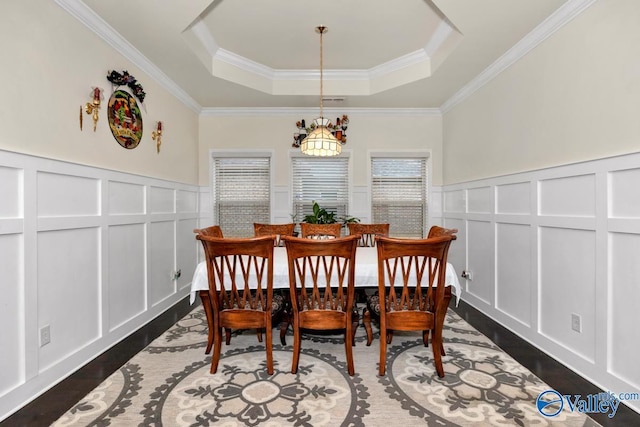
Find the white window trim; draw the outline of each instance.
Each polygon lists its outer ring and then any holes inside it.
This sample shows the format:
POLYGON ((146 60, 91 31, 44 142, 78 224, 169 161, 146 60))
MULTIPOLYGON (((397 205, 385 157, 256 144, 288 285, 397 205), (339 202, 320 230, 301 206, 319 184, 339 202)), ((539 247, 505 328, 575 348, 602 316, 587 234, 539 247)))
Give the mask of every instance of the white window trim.
MULTIPOLYGON (((270 165, 269 188, 271 194, 273 194, 274 188, 274 170, 276 166, 274 161, 276 157, 274 156, 275 150, 255 149, 209 149, 209 160, 208 185, 210 193, 209 202, 210 220, 211 224, 214 224, 215 187, 213 184, 214 178, 214 158, 220 158, 224 157, 228 158, 241 157, 239 158, 262 157, 270 157, 270 165)), ((270 196, 270 215, 273 216, 274 208, 274 198, 270 196)))
MULTIPOLYGON (((348 207, 348 211, 350 211, 353 205, 353 160, 352 149, 343 149, 340 155, 334 157, 343 158, 347 158, 348 178, 347 184, 348 188, 348 195, 347 199, 348 207)), ((288 172, 288 181, 289 203, 289 207, 290 215, 292 215, 294 210, 293 203, 293 197, 294 193, 293 186, 293 170, 291 158, 298 157, 309 157, 308 155, 304 154, 298 149, 289 149, 288 172)), ((301 222, 302 218, 297 218, 295 222, 301 222)), ((351 212, 347 212, 348 215, 351 215, 351 212)))
POLYGON ((368 207, 369 213, 369 218, 373 218, 371 209, 372 191, 371 185, 372 179, 372 172, 371 168, 372 158, 426 158, 427 174, 426 201, 427 199, 427 216, 425 219, 424 229, 428 231, 429 224, 432 224, 432 197, 432 149, 403 149, 397 150, 375 149, 371 149, 367 151, 367 185, 368 197, 370 202, 368 207))

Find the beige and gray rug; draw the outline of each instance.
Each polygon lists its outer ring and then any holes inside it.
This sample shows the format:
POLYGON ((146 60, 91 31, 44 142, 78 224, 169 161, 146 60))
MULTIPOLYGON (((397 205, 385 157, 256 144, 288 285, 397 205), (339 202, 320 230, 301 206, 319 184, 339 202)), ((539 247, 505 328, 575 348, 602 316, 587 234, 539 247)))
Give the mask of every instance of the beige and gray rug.
MULTIPOLYGON (((536 399, 548 386, 502 351, 450 310, 448 314, 444 333, 446 354, 444 358, 445 378, 439 378, 434 370, 431 347, 424 348, 419 333, 396 333, 388 351, 387 376, 378 377, 378 336, 371 347, 365 347, 365 331, 359 327, 354 352, 356 375, 350 378, 346 371, 343 342, 339 335, 304 335, 298 373, 291 374, 291 346, 274 345, 275 372, 271 377, 266 373, 264 346, 258 342, 254 330, 233 336, 230 346, 223 345, 223 355, 216 375, 209 374, 210 358, 204 354, 207 329, 203 309, 199 306, 106 380, 58 420, 54 426, 343 426, 513 426, 598 426, 595 422, 583 414, 564 410, 556 417, 545 417, 537 410, 536 399)), ((275 330, 274 343, 279 341, 275 330)))

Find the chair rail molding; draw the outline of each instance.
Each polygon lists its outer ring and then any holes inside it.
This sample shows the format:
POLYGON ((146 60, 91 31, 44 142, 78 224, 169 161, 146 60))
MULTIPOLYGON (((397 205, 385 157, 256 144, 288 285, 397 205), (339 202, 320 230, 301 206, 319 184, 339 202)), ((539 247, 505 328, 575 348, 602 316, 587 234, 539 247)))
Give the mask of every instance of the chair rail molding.
POLYGON ((0 322, 18 326, 6 330, 0 337, 3 356, 0 360, 0 420, 4 418, 136 330, 188 295, 191 278, 197 264, 197 254, 192 232, 198 221, 199 188, 195 186, 0 150, 0 199, 0 256, 3 260, 2 276, 11 286, 3 287, 3 308, 0 312, 0 322))
MULTIPOLYGON (((640 274, 640 199, 636 188, 640 178, 640 152, 591 161, 443 186, 442 190, 443 222, 447 227, 460 229, 458 241, 451 245, 449 260, 458 271, 471 271, 473 280, 465 280, 463 299, 484 313, 603 389, 619 393, 640 388, 640 375, 634 355, 640 353, 640 336, 636 327, 634 303, 640 299, 637 278, 640 274)), ((640 413, 640 401, 624 401, 626 405, 640 413)))

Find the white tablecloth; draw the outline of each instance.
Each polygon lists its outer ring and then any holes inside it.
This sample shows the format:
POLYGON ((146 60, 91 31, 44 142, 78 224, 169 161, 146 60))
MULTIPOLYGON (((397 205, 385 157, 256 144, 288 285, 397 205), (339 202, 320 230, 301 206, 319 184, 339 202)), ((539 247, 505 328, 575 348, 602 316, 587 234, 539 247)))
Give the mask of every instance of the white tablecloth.
MULTIPOLYGON (((377 260, 377 248, 373 247, 358 247, 356 257, 355 287, 378 287, 377 269, 378 267, 377 260)), ((274 288, 289 288, 287 252, 285 247, 276 247, 274 250, 274 261, 273 284, 274 288)), ((206 264, 204 261, 198 264, 193 277, 191 288, 190 302, 193 304, 197 295, 200 290, 209 290, 206 264)), ((461 295, 461 287, 454 267, 449 263, 447 263, 446 276, 446 282, 447 286, 453 286, 458 302, 461 295)))

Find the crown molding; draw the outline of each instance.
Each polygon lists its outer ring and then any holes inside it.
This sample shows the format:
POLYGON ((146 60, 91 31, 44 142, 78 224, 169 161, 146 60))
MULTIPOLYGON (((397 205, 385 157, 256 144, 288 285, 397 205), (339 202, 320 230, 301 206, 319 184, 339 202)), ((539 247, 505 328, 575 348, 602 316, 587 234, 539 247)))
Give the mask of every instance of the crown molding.
MULTIPOLYGON (((219 47, 214 54, 213 59, 223 62, 242 70, 256 75, 265 79, 287 81, 287 80, 300 81, 318 80, 320 75, 320 69, 307 70, 287 69, 275 69, 249 59, 219 47)), ((363 80, 367 81, 379 77, 383 77, 396 71, 430 60, 424 49, 418 49, 418 50, 373 67, 369 69, 327 69, 323 70, 323 78, 325 81, 336 80, 347 80, 352 81, 359 80, 363 80)))
MULTIPOLYGON (((331 116, 349 113, 348 114, 364 116, 385 117, 393 116, 398 117, 442 117, 441 109, 435 108, 333 108, 322 108, 326 116, 331 116)), ((217 117, 232 116, 286 116, 306 114, 307 115, 318 115, 319 111, 318 107, 304 107, 298 108, 282 107, 278 108, 268 107, 258 108, 203 108, 201 112, 201 116, 217 117)))
MULTIPOLYGON (((415 73, 419 74, 414 80, 431 76, 431 67, 420 67, 421 63, 430 65, 431 58, 427 53, 427 48, 436 51, 451 33, 452 29, 447 23, 443 23, 437 28, 434 42, 423 48, 367 69, 335 69, 323 70, 323 78, 327 81, 342 81, 349 82, 358 81, 370 83, 360 87, 370 89, 372 79, 393 79, 393 73, 412 67, 417 67, 415 73)), ((318 80, 320 73, 320 69, 276 69, 220 47, 211 33, 202 21, 198 20, 189 30, 202 45, 213 61, 218 61, 270 82, 290 82, 295 86, 296 82, 318 80)), ((234 79, 232 74, 216 75, 215 67, 211 72, 215 76, 268 93, 274 94, 260 86, 255 86, 234 79)), ((300 94, 299 89, 294 87, 284 93, 291 95, 300 94)), ((372 93, 365 90, 358 95, 369 95, 372 93)))
POLYGON ((493 63, 441 105, 440 109, 445 114, 489 82, 561 28, 572 20, 598 0, 569 0, 510 49, 493 63))
MULTIPOLYGON (((442 104, 440 108, 397 108, 379 109, 373 108, 351 109, 336 109, 337 112, 350 112, 354 114, 373 115, 418 115, 435 117, 445 114, 474 93, 557 31, 572 20, 598 0, 569 0, 487 68, 442 104)), ((146 57, 118 33, 81 0, 54 0, 57 4, 101 38, 110 46, 143 71, 191 110, 199 114, 208 116, 243 115, 281 115, 298 114, 307 110, 303 108, 203 108, 190 96, 146 57)), ((324 70, 326 80, 356 80, 386 73, 403 68, 424 60, 433 46, 426 47, 368 70, 324 70)), ((320 71, 274 70, 257 63, 249 64, 246 59, 219 48, 214 40, 210 40, 207 44, 208 51, 214 50, 216 58, 220 53, 220 58, 232 58, 236 66, 254 68, 252 72, 265 73, 271 79, 280 80, 296 78, 302 80, 317 79, 320 71)), ((318 111, 310 108, 309 111, 318 111)))
MULTIPOLYGON (((353 70, 345 69, 339 70, 323 69, 323 81, 340 80, 347 80, 351 81, 362 80, 366 80, 370 79, 370 72, 367 70, 353 70)), ((304 80, 319 81, 320 75, 320 70, 287 70, 282 69, 278 70, 274 70, 274 80, 304 80)))
POLYGON ((419 49, 379 65, 373 67, 367 71, 368 75, 368 78, 379 78, 408 67, 424 62, 429 63, 430 58, 424 49, 419 49))
POLYGON ((213 57, 220 48, 215 39, 208 30, 206 24, 199 18, 189 28, 200 42, 208 53, 213 57))
POLYGON ((428 57, 432 57, 438 50, 451 34, 454 30, 452 26, 445 20, 442 20, 436 29, 434 34, 431 38, 428 43, 424 48, 425 53, 428 57))
MULTIPOLYGON (((58 5, 77 19, 97 35, 103 39, 106 43, 138 67, 190 109, 199 114, 202 107, 181 88, 138 50, 109 25, 81 0, 55 0, 58 5)), ((105 69, 105 79, 107 71, 105 69)))
POLYGON ((223 48, 219 48, 213 57, 213 61, 218 60, 240 69, 267 79, 272 80, 275 73, 273 69, 260 63, 253 61, 245 57, 241 56, 223 48))

